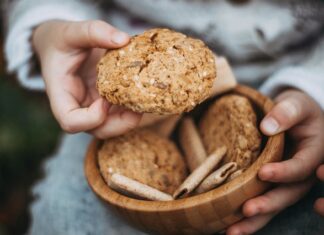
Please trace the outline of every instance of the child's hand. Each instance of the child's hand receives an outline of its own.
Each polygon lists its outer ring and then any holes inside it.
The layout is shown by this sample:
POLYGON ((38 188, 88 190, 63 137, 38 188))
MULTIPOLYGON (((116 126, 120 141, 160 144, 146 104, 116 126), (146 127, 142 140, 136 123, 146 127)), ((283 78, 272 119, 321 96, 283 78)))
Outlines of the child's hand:
MULTIPOLYGON (((324 198, 319 198, 315 203, 314 207, 318 214, 319 214, 324 217, 324 198)), ((324 181, 324 164, 322 164, 322 165, 318 167, 317 172, 317 177, 322 181, 324 181)))
POLYGON ((64 130, 71 133, 87 131, 100 138, 104 138, 120 134, 136 126, 140 120, 140 115, 124 109, 116 107, 112 108, 110 104, 102 98, 100 98, 96 88, 96 64, 99 59, 107 49, 120 47, 128 43, 129 36, 106 23, 101 21, 72 22, 60 21, 50 21, 42 24, 35 29, 33 35, 33 46, 40 60, 43 77, 45 81, 46 89, 54 115, 64 130))
POLYGON ((296 151, 291 159, 275 163, 268 163, 261 168, 258 174, 261 180, 280 183, 277 187, 262 195, 247 201, 243 206, 243 213, 247 218, 233 225, 227 230, 227 234, 231 235, 246 234, 251 234, 263 227, 278 213, 282 210, 298 201, 310 188, 314 181, 313 176, 316 168, 323 162, 324 152, 324 118, 321 108, 308 96, 300 91, 294 90, 287 90, 279 95, 276 99, 277 104, 265 118, 261 121, 261 129, 264 134, 271 136, 283 131, 288 130, 288 132, 296 143, 296 151))

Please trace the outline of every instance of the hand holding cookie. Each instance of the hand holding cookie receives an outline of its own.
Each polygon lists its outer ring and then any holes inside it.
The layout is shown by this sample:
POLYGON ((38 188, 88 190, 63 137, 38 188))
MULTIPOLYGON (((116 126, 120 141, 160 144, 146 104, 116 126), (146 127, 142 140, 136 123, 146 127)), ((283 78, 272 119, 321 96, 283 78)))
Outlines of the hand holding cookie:
POLYGON ((68 132, 73 133, 82 131, 86 131, 90 132, 99 138, 103 138, 120 134, 136 126, 140 119, 140 115, 125 109, 115 108, 104 99, 100 97, 95 87, 96 79, 96 73, 95 68, 98 61, 107 49, 117 48, 126 45, 129 40, 129 36, 106 23, 101 21, 72 22, 62 21, 48 21, 37 27, 34 31, 32 40, 35 51, 39 58, 42 72, 46 86, 46 89, 54 115, 63 129, 68 132))

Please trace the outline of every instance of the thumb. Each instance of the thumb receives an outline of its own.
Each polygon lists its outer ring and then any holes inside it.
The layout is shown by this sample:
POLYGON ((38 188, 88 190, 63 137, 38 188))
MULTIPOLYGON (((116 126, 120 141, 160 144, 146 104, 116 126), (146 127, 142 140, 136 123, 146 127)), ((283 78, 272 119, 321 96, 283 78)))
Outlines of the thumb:
POLYGON ((305 96, 305 95, 300 92, 296 91, 287 91, 277 98, 278 103, 274 107, 265 117, 261 122, 260 127, 263 133, 267 135, 274 135, 278 133, 286 130, 297 124, 307 118, 311 113, 312 105, 309 101, 305 96))
POLYGON ((72 22, 66 22, 63 32, 66 45, 70 48, 117 48, 123 46, 129 42, 129 35, 115 28, 109 24, 103 21, 97 20, 92 21, 72 22))

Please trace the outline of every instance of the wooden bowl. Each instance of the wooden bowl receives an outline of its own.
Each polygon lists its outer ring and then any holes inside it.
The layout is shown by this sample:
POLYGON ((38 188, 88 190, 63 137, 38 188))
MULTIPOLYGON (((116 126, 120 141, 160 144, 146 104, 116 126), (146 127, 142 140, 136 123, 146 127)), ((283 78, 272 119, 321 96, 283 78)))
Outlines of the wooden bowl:
MULTIPOLYGON (((266 139, 263 150, 257 160, 241 175, 228 183, 208 192, 187 198, 166 202, 138 200, 122 195, 109 188, 102 177, 97 162, 97 152, 98 140, 93 140, 89 146, 85 161, 85 171, 86 177, 90 186, 97 196, 114 209, 131 224, 143 231, 160 234, 211 234, 224 229, 230 225, 242 219, 241 208, 242 204, 247 200, 261 194, 267 190, 269 183, 263 182, 258 179, 257 173, 261 166, 266 163, 281 160, 284 144, 284 134, 282 133, 266 139)), ((263 113, 268 113, 273 106, 273 102, 268 98, 251 88, 239 85, 232 92, 248 97, 263 113)))

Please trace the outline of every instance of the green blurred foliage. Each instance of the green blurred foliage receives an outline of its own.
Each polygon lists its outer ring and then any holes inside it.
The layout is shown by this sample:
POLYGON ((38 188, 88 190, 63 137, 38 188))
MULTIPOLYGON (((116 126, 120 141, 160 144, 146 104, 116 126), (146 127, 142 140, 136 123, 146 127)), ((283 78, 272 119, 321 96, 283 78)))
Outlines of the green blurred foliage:
MULTIPOLYGON (((55 149, 59 137, 60 129, 53 117, 51 113, 45 93, 36 93, 25 89, 18 85, 15 79, 8 76, 5 72, 5 65, 3 57, 3 41, 2 22, 0 21, 0 235, 15 235, 26 234, 29 222, 28 206, 32 199, 30 193, 31 186, 41 177, 41 163, 52 154, 55 149)), ((0 10, 0 19, 3 17, 0 10)))
POLYGON ((58 136, 59 129, 50 112, 47 100, 44 95, 32 95, 32 93, 27 91, 23 91, 21 87, 16 86, 12 83, 9 83, 8 78, 0 78, 0 166, 0 195, 4 195, 3 190, 9 187, 12 181, 21 180, 34 172, 29 172, 36 167, 33 167, 53 149, 58 136))
POLYGON ((52 115, 49 106, 45 93, 37 93, 26 90, 18 85, 13 79, 3 74, 0 69, 0 213, 4 214, 8 213, 8 220, 10 225, 4 225, 0 223, 0 235, 6 235, 8 230, 10 234, 22 234, 26 230, 28 222, 27 209, 30 200, 29 193, 31 186, 41 174, 41 162, 54 151, 60 131, 59 127, 52 115), (17 204, 11 200, 13 194, 17 194, 18 191, 21 208, 13 206, 17 212, 12 212, 11 206, 5 204, 17 204))

